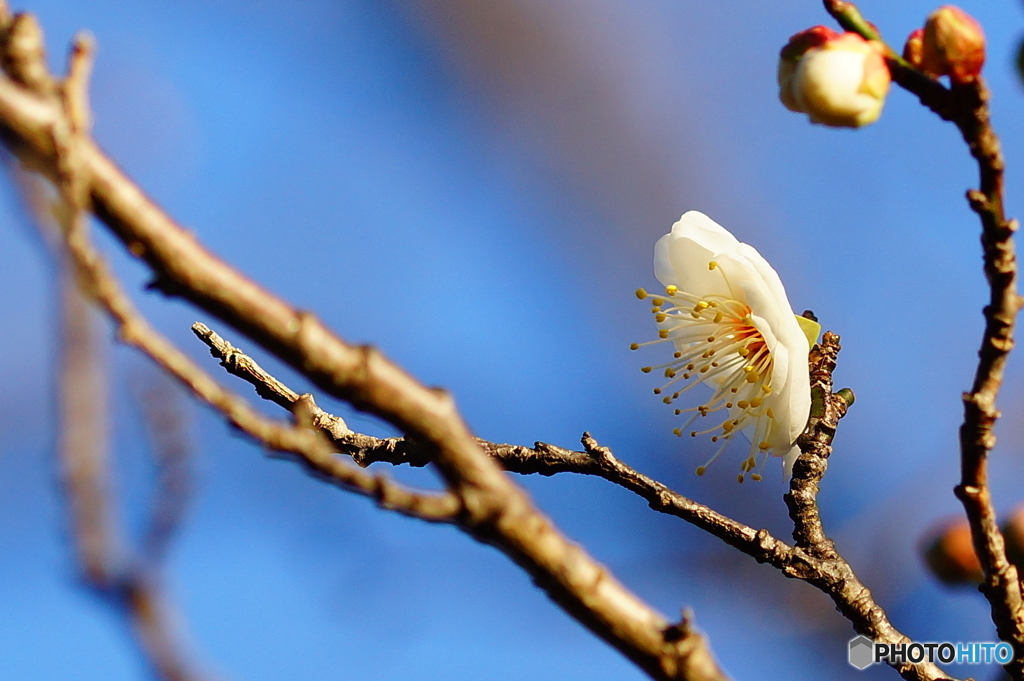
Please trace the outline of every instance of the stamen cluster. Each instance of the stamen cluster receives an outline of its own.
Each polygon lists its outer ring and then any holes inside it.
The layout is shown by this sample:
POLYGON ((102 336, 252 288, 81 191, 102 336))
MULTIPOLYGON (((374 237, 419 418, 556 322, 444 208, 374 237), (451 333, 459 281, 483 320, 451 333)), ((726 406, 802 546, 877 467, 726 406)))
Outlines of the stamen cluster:
MULTIPOLYGON (((667 381, 653 391, 670 405, 696 385, 705 382, 714 389, 710 398, 695 407, 675 409, 677 415, 690 414, 684 425, 673 430, 678 437, 688 432, 691 437, 712 434, 711 440, 722 444, 708 462, 696 470, 700 476, 738 432, 744 432, 751 441, 750 453, 742 463, 738 481, 771 455, 783 456, 786 472, 798 453, 792 445, 806 423, 809 412, 808 341, 814 342, 794 316, 776 273, 753 248, 741 243, 708 217, 693 210, 682 217, 656 247, 656 274, 665 286, 663 295, 651 295, 639 288, 637 297, 651 302, 659 339, 631 345, 634 350, 646 345, 669 342, 676 348, 670 362, 641 368, 646 373, 660 370, 667 381), (690 429, 695 420, 710 417, 714 425, 690 429)), ((803 319, 816 339, 816 324, 803 319)), ((761 480, 761 473, 752 473, 752 479, 761 480)))

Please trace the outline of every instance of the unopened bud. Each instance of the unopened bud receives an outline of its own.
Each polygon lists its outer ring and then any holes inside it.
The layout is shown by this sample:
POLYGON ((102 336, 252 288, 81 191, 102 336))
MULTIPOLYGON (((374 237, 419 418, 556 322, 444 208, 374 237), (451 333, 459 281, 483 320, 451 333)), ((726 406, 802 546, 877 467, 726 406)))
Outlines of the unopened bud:
POLYGON ((957 7, 950 5, 945 5, 934 11, 928 18, 924 28, 920 66, 926 72, 936 76, 948 75, 954 84, 970 82, 979 75, 985 60, 985 38, 980 24, 972 17, 957 7))
POLYGON ((909 35, 905 44, 903 51, 903 58, 912 65, 918 68, 921 68, 922 59, 924 28, 918 28, 909 35))
POLYGON ((823 26, 816 26, 791 37, 788 44, 781 50, 778 70, 779 98, 788 109, 808 114, 812 122, 835 127, 860 127, 876 120, 880 114, 891 78, 883 56, 886 47, 877 41, 868 41, 853 32, 839 34, 823 26))
POLYGON ((930 534, 928 539, 924 544, 924 555, 927 565, 932 573, 943 582, 949 585, 964 585, 981 583, 983 576, 981 567, 973 546, 970 527, 966 519, 957 519, 952 521, 948 521, 930 534))
POLYGON ((1008 559, 1020 569, 1024 566, 1024 506, 1018 506, 1011 513, 1001 528, 1004 536, 1006 554, 1008 559))

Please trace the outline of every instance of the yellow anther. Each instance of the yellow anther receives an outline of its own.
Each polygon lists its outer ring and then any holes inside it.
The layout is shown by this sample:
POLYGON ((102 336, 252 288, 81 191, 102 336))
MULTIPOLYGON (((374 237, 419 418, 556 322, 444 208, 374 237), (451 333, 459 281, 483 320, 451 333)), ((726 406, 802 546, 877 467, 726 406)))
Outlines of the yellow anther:
POLYGON ((663 322, 666 320, 667 316, 664 312, 660 312, 656 313, 655 318, 655 319, 657 323, 659 323, 663 322))
POLYGON ((704 466, 699 466, 695 471, 697 476, 702 476, 704 475, 706 471, 706 467, 704 466))
POLYGON ((708 302, 701 300, 693 307, 694 311, 702 311, 711 306, 708 302))
POLYGON ((711 362, 711 366, 717 368, 719 365, 720 364, 716 361, 711 362))
POLYGON ((663 402, 666 404, 670 404, 672 402, 672 398, 671 396, 667 396, 663 398, 663 402))
POLYGON ((706 405, 701 405, 696 408, 700 412, 701 416, 707 416, 709 409, 706 405))
POLYGON ((758 482, 762 480, 762 476, 759 474, 755 473, 751 475, 751 479, 758 482))
POLYGON ((656 306, 660 306, 664 304, 665 300, 664 299, 656 297, 652 299, 652 305, 656 306))
POLYGON ((662 308, 659 306, 653 306, 651 310, 652 314, 657 314, 661 312, 662 312, 662 308))
POLYGON ((770 443, 766 441, 761 441, 763 442, 759 443, 758 448, 762 451, 767 451, 770 447, 770 443))
POLYGON ((724 433, 728 433, 732 431, 734 427, 731 421, 725 421, 722 425, 723 431, 724 433))
POLYGON ((639 344, 635 343, 631 343, 629 347, 630 350, 634 351, 639 349, 639 344))
POLYGON ((677 286, 673 285, 670 285, 666 286, 666 291, 667 295, 672 296, 674 296, 678 291, 678 290, 677 286))
POLYGON ((737 350, 738 354, 742 357, 746 358, 750 354, 750 350, 746 347, 742 347, 737 350))
POLYGON ((635 293, 636 297, 641 300, 647 299, 648 295, 644 288, 638 288, 635 293))
POLYGON ((691 363, 686 366, 687 370, 691 371, 695 370, 695 365, 692 363, 691 363))
POLYGON ((772 408, 769 407, 766 411, 766 416, 767 414, 768 418, 773 419, 775 418, 774 415, 772 408))
POLYGON ((685 380, 689 380, 691 378, 691 374, 689 372, 685 372, 683 375, 683 377, 685 380))
POLYGON ((750 403, 744 400, 741 400, 737 402, 737 406, 742 409, 747 409, 750 405, 750 403))
POLYGON ((672 430, 673 434, 677 436, 681 436, 681 430, 680 428, 676 428, 672 430))
POLYGON ((646 367, 642 367, 641 370, 644 373, 650 373, 653 369, 653 367, 648 366, 646 367))
POLYGON ((656 395, 661 394, 662 390, 661 388, 654 388, 653 391, 654 395, 655 393, 656 395))
POLYGON ((676 373, 671 367, 665 369, 664 376, 667 378, 671 378, 675 377, 676 373))
POLYGON ((706 351, 701 355, 702 359, 706 359, 710 357, 710 351, 706 351))
POLYGON ((717 324, 721 323, 724 315, 721 311, 717 311, 714 318, 713 323, 717 324))
POLYGON ((679 392, 677 392, 672 395, 673 399, 678 399, 681 393, 679 392))
POLYGON ((690 316, 694 319, 700 319, 701 316, 699 312, 693 311, 691 311, 690 316))
POLYGON ((742 473, 737 476, 737 482, 741 484, 744 482, 744 476, 742 473))
POLYGON ((707 342, 709 343, 713 343, 716 341, 716 337, 714 336, 711 336, 707 337, 707 342))
POLYGON ((763 402, 763 400, 759 397, 754 397, 750 402, 750 406, 754 408, 756 408, 760 406, 763 402))
POLYGON ((667 338, 669 334, 669 330, 667 329, 661 329, 658 334, 660 339, 665 339, 667 338))
POLYGON ((760 376, 754 371, 750 371, 752 372, 747 373, 746 380, 749 383, 754 383, 759 380, 760 376))
POLYGON ((708 266, 709 270, 713 270, 717 268, 719 264, 715 261, 710 261, 708 266))
POLYGON ((766 394, 771 394, 772 390, 770 386, 766 384, 762 385, 762 391, 766 394))
POLYGON ((706 366, 702 366, 699 370, 700 373, 705 373, 709 370, 710 366, 711 365, 704 365, 706 366))

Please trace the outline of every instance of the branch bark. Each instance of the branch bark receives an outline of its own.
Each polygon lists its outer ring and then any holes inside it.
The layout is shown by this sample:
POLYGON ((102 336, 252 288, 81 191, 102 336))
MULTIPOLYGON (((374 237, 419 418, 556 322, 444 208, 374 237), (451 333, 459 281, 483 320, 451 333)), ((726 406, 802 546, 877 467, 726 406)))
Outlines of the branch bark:
MULTIPOLYGON (((961 456, 961 480, 955 489, 971 527, 973 543, 985 576, 979 589, 987 597, 1000 640, 1014 643, 1015 656, 1004 668, 1014 681, 1024 680, 1024 600, 1017 568, 1007 560, 1003 535, 999 528, 987 481, 987 460, 996 443, 993 428, 1000 414, 995 404, 1008 355, 1013 346, 1014 327, 1022 302, 1017 293, 1017 267, 1013 237, 1018 228, 1018 221, 1006 218, 1003 199, 1004 162, 998 137, 991 125, 988 88, 981 77, 948 88, 900 58, 890 49, 889 65, 894 80, 944 120, 955 123, 978 166, 980 188, 967 191, 967 202, 980 219, 985 274, 991 290, 988 305, 984 308, 985 324, 974 381, 970 391, 964 393, 964 420, 959 433, 961 456)), ((826 9, 845 28, 871 39, 881 39, 876 29, 862 18, 854 3, 824 0, 826 9)))
MULTIPOLYGON (((838 609, 853 625, 856 632, 886 644, 910 643, 910 639, 897 630, 823 530, 817 503, 819 485, 827 467, 838 422, 853 402, 853 393, 846 388, 833 394, 832 374, 840 348, 838 335, 827 332, 810 355, 812 410, 807 430, 798 442, 802 452, 795 465, 790 491, 785 498, 793 521, 795 545, 791 546, 762 529, 751 528, 679 493, 631 468, 587 433, 582 436, 583 451, 573 451, 539 441, 530 447, 477 440, 479 446, 508 471, 524 474, 574 473, 601 477, 644 498, 653 510, 680 518, 718 538, 761 563, 767 563, 787 577, 808 582, 832 598, 838 609)), ((404 438, 380 439, 350 431, 333 429, 338 417, 319 410, 320 427, 340 451, 350 454, 361 466, 382 462, 397 465, 423 466, 430 462, 430 453, 415 441, 404 438)), ((312 396, 300 396, 264 370, 254 360, 205 325, 197 322, 192 328, 228 372, 250 383, 260 396, 290 410, 295 401, 312 396)), ((935 681, 952 678, 932 663, 892 665, 907 681, 935 681)))

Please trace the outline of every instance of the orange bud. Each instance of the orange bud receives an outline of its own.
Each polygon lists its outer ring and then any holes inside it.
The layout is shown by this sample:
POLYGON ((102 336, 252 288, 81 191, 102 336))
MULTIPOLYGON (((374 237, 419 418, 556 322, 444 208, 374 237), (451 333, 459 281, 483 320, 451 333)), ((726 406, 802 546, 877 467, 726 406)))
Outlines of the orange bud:
POLYGON ((973 547, 969 523, 964 519, 956 519, 945 523, 930 535, 931 539, 925 543, 924 554, 925 560, 932 573, 943 582, 949 585, 979 584, 983 577, 981 566, 973 547))
POLYGON ((963 10, 951 5, 945 5, 934 11, 928 18, 924 28, 920 66, 925 71, 936 76, 948 75, 954 84, 970 82, 979 75, 985 60, 985 38, 980 24, 963 10))
POLYGON ((917 68, 921 68, 922 58, 924 28, 919 28, 912 32, 908 37, 903 50, 903 58, 917 68))
POLYGON ((1002 527, 1005 543, 1007 558, 1020 569, 1024 566, 1024 506, 1019 506, 1012 511, 1002 527))

